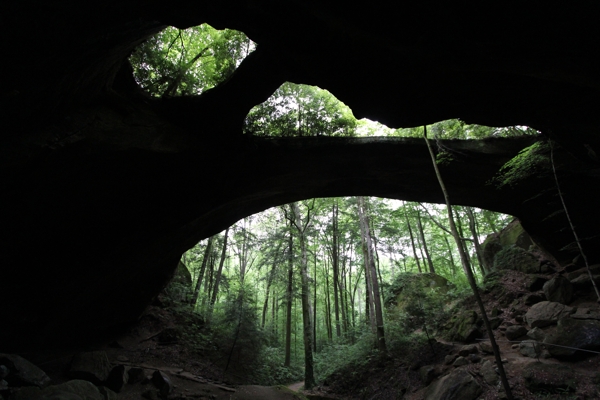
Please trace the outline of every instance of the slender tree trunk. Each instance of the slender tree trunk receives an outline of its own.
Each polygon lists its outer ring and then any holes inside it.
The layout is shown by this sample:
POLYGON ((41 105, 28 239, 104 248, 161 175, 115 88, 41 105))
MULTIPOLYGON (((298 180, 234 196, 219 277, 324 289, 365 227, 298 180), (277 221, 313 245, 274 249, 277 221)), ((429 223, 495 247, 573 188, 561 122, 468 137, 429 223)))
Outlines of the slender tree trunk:
POLYGON ((297 203, 292 203, 292 208, 295 219, 296 228, 298 232, 301 254, 301 260, 300 264, 301 274, 301 291, 302 309, 303 325, 305 373, 304 387, 309 390, 315 386, 314 370, 313 349, 314 348, 311 310, 310 297, 310 289, 308 271, 307 247, 305 234, 306 228, 310 219, 310 215, 306 216, 305 224, 302 223, 299 207, 297 203))
POLYGON ((385 339, 383 317, 383 312, 382 308, 376 269, 373 257, 373 247, 369 224, 369 218, 366 212, 365 200, 362 196, 358 198, 359 208, 359 217, 361 221, 362 233, 364 237, 366 246, 368 262, 365 277, 367 277, 367 271, 370 284, 372 303, 374 307, 375 318, 377 338, 377 343, 380 354, 384 355, 387 352, 385 339))
POLYGON ((208 240, 206 249, 205 250, 200 272, 199 273, 192 298, 191 303, 192 308, 195 308, 199 294, 203 278, 208 260, 211 252, 213 242, 215 236, 211 236, 208 240))
POLYGON ((224 235, 224 239, 222 251, 218 269, 215 277, 215 281, 211 299, 209 307, 209 316, 212 315, 213 308, 215 303, 216 303, 220 281, 226 257, 228 238, 229 226, 225 231, 224 235))
POLYGON ((483 252, 479 240, 477 227, 475 217, 473 211, 471 207, 466 206, 464 209, 467 215, 469 223, 469 229, 472 235, 476 254, 481 270, 484 275, 488 272, 483 262, 483 252))
POLYGON ((451 264, 452 271, 452 275, 455 276, 456 272, 456 266, 455 261, 453 257, 453 252, 447 237, 446 235, 443 235, 447 248, 451 264))
POLYGON ((325 313, 328 337, 329 340, 331 341, 333 337, 333 330, 331 318, 331 302, 330 298, 329 279, 329 272, 327 267, 326 260, 324 265, 325 271, 326 284, 325 289, 325 296, 326 306, 325 313))
POLYGON ((265 298, 263 308, 262 317, 262 321, 261 325, 264 330, 267 311, 268 309, 269 295, 271 286, 275 272, 278 260, 278 254, 281 246, 281 242, 279 242, 277 247, 275 251, 276 256, 274 258, 273 262, 272 267, 267 278, 267 284, 265 298))
POLYGON ((317 254, 315 250, 314 257, 314 276, 313 283, 314 281, 313 289, 314 293, 313 294, 313 336, 314 349, 315 353, 318 352, 317 341, 317 277, 316 279, 317 273, 316 269, 317 263, 317 254))
POLYGON ((294 270, 293 265, 293 234, 291 229, 292 225, 290 220, 290 228, 288 246, 288 279, 286 295, 287 304, 286 305, 286 323, 285 354, 284 366, 289 367, 291 364, 291 339, 292 317, 293 286, 293 274, 294 270))
POLYGON ((333 237, 332 240, 332 264, 333 274, 334 296, 335 324, 336 322, 336 334, 338 338, 341 337, 340 314, 338 298, 339 276, 339 246, 338 239, 339 235, 338 228, 338 207, 336 202, 333 207, 332 218, 333 237))
POLYGON ((424 233, 424 231, 420 214, 419 209, 415 210, 417 214, 417 224, 419 233, 421 238, 422 246, 423 249, 428 263, 429 268, 429 272, 434 274, 436 273, 434 267, 430 254, 428 250, 424 233))
POLYGON ((513 400, 512 392, 505 372, 501 357, 499 348, 497 344, 484 306, 480 296, 474 276, 468 263, 464 249, 462 246, 462 241, 454 222, 452 210, 451 202, 440 172, 437 165, 435 155, 427 137, 426 127, 424 126, 424 136, 432 161, 436 176, 438 180, 446 202, 449 222, 452 234, 458 248, 461 261, 471 287, 481 312, 484 323, 488 332, 492 348, 495 356, 496 364, 506 396, 508 400, 513 400))
POLYGON ((422 271, 417 253, 415 244, 414 237, 409 219, 407 211, 407 205, 408 204, 404 203, 404 213, 407 225, 409 232, 410 239, 414 257, 418 268, 419 273, 422 273, 422 271))

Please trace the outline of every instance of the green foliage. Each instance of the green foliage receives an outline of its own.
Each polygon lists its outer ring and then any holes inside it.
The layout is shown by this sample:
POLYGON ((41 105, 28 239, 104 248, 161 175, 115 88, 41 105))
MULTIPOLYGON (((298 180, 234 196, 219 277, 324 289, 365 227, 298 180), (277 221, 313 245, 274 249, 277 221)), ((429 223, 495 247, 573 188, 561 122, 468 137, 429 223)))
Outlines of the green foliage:
POLYGON ((283 367, 284 352, 283 348, 264 346, 261 351, 255 363, 252 374, 252 383, 271 386, 282 384, 288 384, 292 382, 302 381, 304 378, 302 367, 297 366, 283 367))
POLYGON ((273 136, 280 137, 303 136, 354 136, 357 123, 350 109, 327 91, 314 86, 302 85, 286 82, 268 99, 251 110, 246 118, 244 129, 244 133, 256 136, 273 136))
MULTIPOLYGON (((539 131, 523 126, 499 127, 491 127, 473 124, 468 124, 459 119, 452 119, 443 121, 426 126, 430 136, 439 139, 482 139, 490 137, 512 137, 530 135, 539 135, 539 131)), ((411 128, 400 128, 393 132, 392 136, 409 137, 416 137, 421 138, 423 134, 423 126, 411 128)))
POLYGON ((549 174, 551 167, 549 155, 549 148, 547 143, 539 141, 520 151, 519 154, 507 162, 499 171, 498 175, 492 181, 500 188, 506 186, 515 186, 524 180, 533 176, 540 176, 549 174))
POLYGON ((227 29, 219 31, 206 24, 184 30, 168 27, 137 47, 130 57, 130 61, 133 67, 135 78, 139 85, 150 94, 157 97, 181 95, 192 95, 199 94, 225 80, 230 76, 239 64, 254 48, 254 44, 241 32, 227 29))

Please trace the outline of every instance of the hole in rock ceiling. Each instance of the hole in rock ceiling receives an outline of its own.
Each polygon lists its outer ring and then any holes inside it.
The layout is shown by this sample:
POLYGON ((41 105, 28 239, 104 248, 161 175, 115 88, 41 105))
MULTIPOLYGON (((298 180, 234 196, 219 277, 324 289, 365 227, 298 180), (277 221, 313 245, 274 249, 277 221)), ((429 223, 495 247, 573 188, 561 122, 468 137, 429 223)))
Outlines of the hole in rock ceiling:
POLYGON ((224 81, 232 74, 242 61, 246 57, 256 48, 256 44, 249 39, 244 33, 231 29, 217 30, 207 24, 202 24, 185 30, 169 27, 158 33, 136 48, 129 58, 134 70, 134 76, 139 86, 154 97, 165 97, 185 95, 198 95, 224 81))
MULTIPOLYGON (((423 127, 392 129, 378 122, 364 118, 359 120, 355 118, 350 108, 328 91, 315 86, 287 82, 282 85, 264 102, 254 107, 247 115, 244 126, 244 133, 255 136, 272 137, 340 136, 351 137, 371 137, 375 136, 398 137, 422 137, 423 127)), ((467 123, 459 119, 451 119, 432 124, 427 126, 430 137, 445 139, 483 139, 491 137, 509 137, 540 134, 539 132, 526 126, 492 127, 467 123)))

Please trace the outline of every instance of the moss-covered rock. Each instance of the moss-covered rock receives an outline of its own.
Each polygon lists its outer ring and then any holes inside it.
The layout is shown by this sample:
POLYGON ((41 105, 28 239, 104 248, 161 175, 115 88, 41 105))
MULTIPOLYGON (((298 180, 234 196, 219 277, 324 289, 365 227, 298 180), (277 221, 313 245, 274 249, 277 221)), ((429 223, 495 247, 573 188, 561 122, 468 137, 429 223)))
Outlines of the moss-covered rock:
POLYGON ((504 248, 495 255, 493 264, 495 269, 505 269, 514 270, 526 273, 536 273, 540 272, 540 262, 537 257, 528 251, 513 245, 508 247, 504 248))
POLYGON ((472 342, 483 335, 480 329, 481 319, 474 310, 464 310, 452 316, 449 322, 446 326, 448 330, 446 335, 449 340, 464 342, 472 342))

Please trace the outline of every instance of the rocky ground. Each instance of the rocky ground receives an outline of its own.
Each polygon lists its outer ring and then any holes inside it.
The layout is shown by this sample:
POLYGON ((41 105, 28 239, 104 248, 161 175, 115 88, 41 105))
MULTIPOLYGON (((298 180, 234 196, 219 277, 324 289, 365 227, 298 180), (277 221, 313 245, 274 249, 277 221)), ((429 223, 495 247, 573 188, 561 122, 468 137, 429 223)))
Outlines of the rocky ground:
MULTIPOLYGON (((107 343, 85 351, 66 350, 16 355, 0 354, 0 398, 19 400, 52 400, 215 399, 318 399, 329 398, 348 399, 465 400, 505 398, 490 342, 490 333, 485 330, 477 307, 472 296, 457 303, 446 321, 442 321, 434 339, 406 346, 402 353, 383 358, 377 356, 334 373, 312 392, 301 392, 301 382, 285 387, 243 386, 244 378, 234 367, 225 374, 221 364, 209 362, 210 357, 201 357, 177 328, 185 324, 203 325, 201 320, 184 319, 165 304, 150 306, 140 322, 125 334, 107 343)), ((513 394, 518 399, 599 399, 600 395, 600 309, 591 280, 600 281, 600 265, 590 266, 591 276, 579 260, 561 267, 533 248, 526 249, 514 245, 497 247, 492 255, 494 272, 488 273, 482 285, 482 296, 513 394)))

